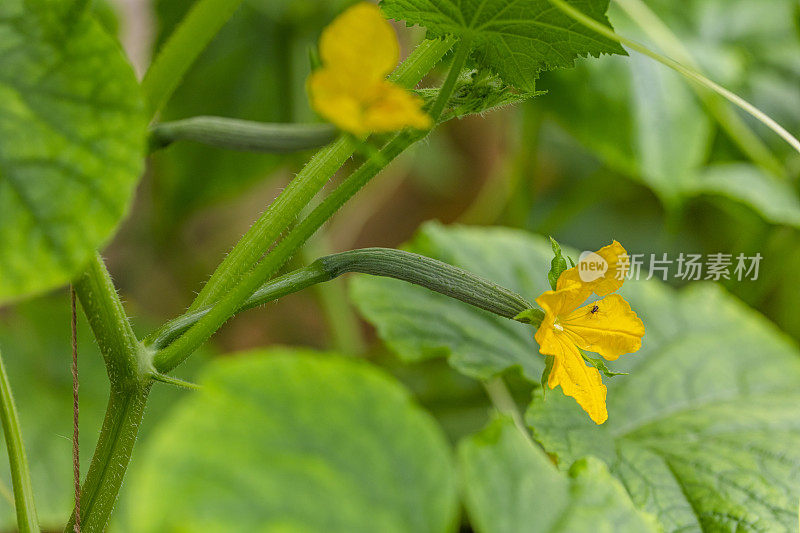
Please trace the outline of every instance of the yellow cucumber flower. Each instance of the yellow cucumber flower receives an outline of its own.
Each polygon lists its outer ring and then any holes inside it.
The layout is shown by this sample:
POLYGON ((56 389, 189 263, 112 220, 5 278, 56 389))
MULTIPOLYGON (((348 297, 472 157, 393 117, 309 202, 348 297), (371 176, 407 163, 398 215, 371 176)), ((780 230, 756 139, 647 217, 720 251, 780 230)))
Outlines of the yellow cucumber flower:
POLYGON ((542 354, 553 356, 554 360, 548 379, 548 386, 552 389, 559 385, 565 394, 574 398, 596 424, 601 424, 607 420, 606 395, 607 390, 596 367, 587 365, 580 350, 598 353, 608 360, 615 360, 622 354, 635 352, 640 348, 645 330, 642 322, 624 299, 619 295, 611 293, 619 289, 623 283, 624 264, 622 258, 628 256, 623 247, 616 241, 595 253, 606 261, 608 267, 602 275, 588 282, 583 281, 580 274, 581 264, 563 272, 557 281, 556 290, 546 291, 535 302, 544 310, 545 316, 535 336, 542 354), (604 298, 580 307, 592 293, 604 298))
POLYGON ((360 137, 373 133, 394 131, 409 127, 425 130, 431 126, 431 118, 422 111, 423 102, 421 98, 386 80, 386 76, 396 67, 399 59, 399 46, 393 27, 384 19, 377 5, 364 2, 354 5, 345 11, 323 30, 319 47, 322 66, 311 74, 308 82, 311 104, 318 113, 341 129, 360 137))

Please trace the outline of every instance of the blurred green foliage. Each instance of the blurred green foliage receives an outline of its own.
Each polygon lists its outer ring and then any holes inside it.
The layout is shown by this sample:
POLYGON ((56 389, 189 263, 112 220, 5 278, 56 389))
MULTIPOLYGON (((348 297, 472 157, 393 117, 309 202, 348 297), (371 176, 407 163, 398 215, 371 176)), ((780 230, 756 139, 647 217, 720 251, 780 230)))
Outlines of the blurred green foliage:
POLYGON ((178 405, 169 425, 161 429, 144 452, 144 462, 134 475, 127 529, 138 532, 191 530, 216 531, 325 531, 450 532, 457 516, 455 473, 450 450, 435 420, 413 403, 409 394, 391 378, 366 363, 334 355, 286 348, 250 353, 209 365, 200 381, 204 391, 178 405))
POLYGON ((127 211, 143 168, 145 121, 142 95, 131 68, 115 42, 92 17, 80 17, 68 29, 53 25, 56 8, 47 3, 7 0, 0 7, 0 97, 4 101, 0 111, 0 215, 0 304, 60 287, 77 273, 96 249, 107 242, 127 211))
MULTIPOLYGON (((674 73, 641 56, 578 60, 575 69, 543 74, 535 87, 548 93, 528 101, 483 69, 462 77, 455 114, 483 113, 446 125, 422 147, 398 160, 324 231, 331 248, 396 244, 407 240, 421 221, 431 219, 511 226, 554 237, 571 249, 595 249, 615 238, 633 253, 760 253, 764 257, 758 281, 720 283, 755 312, 717 286, 688 287, 678 291, 659 283, 629 283, 624 290, 648 328, 643 351, 609 366, 632 374, 608 379, 610 421, 603 427, 591 426, 570 398, 550 393, 544 403, 536 385, 543 366, 530 329, 396 281, 359 278, 352 283, 352 299, 378 332, 366 357, 398 377, 454 442, 460 441, 466 528, 482 531, 520 531, 519 523, 542 525, 572 505, 588 510, 573 525, 588 532, 601 520, 642 531, 648 518, 631 507, 651 512, 667 530, 780 530, 796 524, 798 446, 797 412, 800 269, 800 156, 750 118, 739 119, 759 141, 748 148, 721 123, 727 114, 674 73), (502 373, 541 443, 563 471, 584 454, 599 457, 580 462, 568 474, 554 470, 540 451, 525 447, 507 422, 496 422, 471 438, 489 419, 491 406, 478 380, 502 373), (536 484, 548 479, 553 497, 536 517, 502 511, 509 501, 529 501, 535 471, 536 484), (484 89, 506 109, 488 112, 474 100, 484 89), (757 314, 772 318, 791 340, 757 314)), ((397 383, 362 365, 286 349, 212 363, 204 394, 158 388, 145 428, 115 524, 120 530, 163 529, 171 524, 164 487, 181 496, 173 502, 182 523, 227 526, 234 515, 253 525, 265 520, 262 502, 272 501, 300 523, 332 515, 358 525, 359 512, 385 511, 387 528, 403 529, 405 514, 419 521, 415 530, 448 528, 454 518, 448 451, 437 430, 397 383), (357 424, 360 445, 375 459, 380 449, 403 463, 381 462, 380 505, 357 499, 307 517, 274 487, 340 464, 327 481, 362 480, 370 475, 347 444, 349 423, 357 424), (286 450, 302 450, 295 472, 276 472, 272 467, 286 450), (266 423, 284 423, 288 440, 276 443, 266 423), (312 415, 325 409, 330 413, 318 434, 312 415), (411 449, 405 439, 422 441, 429 456, 411 449), (399 418, 414 426, 409 436, 392 424, 399 418), (403 478, 429 492, 416 494, 396 479, 403 478), (442 473, 438 481, 424 476, 426 467, 442 473)), ((110 263, 141 328, 184 307, 196 287, 179 281, 208 275, 197 265, 215 264, 227 228, 245 229, 271 198, 253 197, 258 184, 290 174, 306 157, 235 153, 180 142, 151 158, 151 195, 142 199, 136 222, 151 222, 160 251, 138 232, 123 231, 109 251, 110 263), (190 235, 193 257, 168 253, 190 235)), ((306 102, 305 81, 317 35, 349 0, 247 0, 191 70, 159 119, 212 115, 277 122, 316 120, 306 102)), ((800 130, 800 7, 789 0, 650 0, 646 2, 707 75, 755 103, 795 134, 800 130)), ((0 340, 19 407, 44 526, 60 528, 70 508, 70 436, 67 296, 61 294, 17 305, 0 313, 0 340)), ((552 251, 545 240, 502 229, 481 230, 430 224, 409 243, 409 249, 461 265, 532 298, 546 289, 552 251)), ((319 302, 304 294, 237 318, 213 342, 224 352, 283 342, 323 347, 329 337, 319 319, 319 302)), ((102 416, 106 393, 100 357, 81 321, 82 439, 85 466, 102 416)), ((613 3, 608 17, 619 32, 670 54, 669 40, 613 3)), ((157 47, 191 5, 191 0, 155 0, 157 47)), ((0 498, 0 525, 12 526, 12 508, 0 498)), ((402 29, 402 43, 414 43, 419 29, 402 29)), ((342 496, 321 490, 312 498, 333 502, 342 496)))
POLYGON ((464 479, 465 507, 476 530, 500 533, 516 533, 522 531, 551 532, 562 531, 596 531, 642 533, 661 531, 654 518, 643 513, 634 506, 621 483, 612 476, 601 461, 590 457, 576 462, 570 469, 568 476, 558 472, 545 453, 525 439, 509 418, 496 420, 482 431, 461 443, 458 456, 464 479))

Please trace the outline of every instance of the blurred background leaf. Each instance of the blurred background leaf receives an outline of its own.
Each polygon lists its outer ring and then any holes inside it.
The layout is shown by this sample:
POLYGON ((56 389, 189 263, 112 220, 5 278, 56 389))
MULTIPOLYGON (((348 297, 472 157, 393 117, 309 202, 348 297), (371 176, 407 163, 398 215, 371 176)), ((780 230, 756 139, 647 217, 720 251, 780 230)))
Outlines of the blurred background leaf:
POLYGON ((498 418, 482 431, 460 443, 458 455, 466 507, 475 531, 479 533, 504 533, 568 531, 572 533, 626 532, 635 533, 660 532, 653 516, 643 514, 633 505, 622 484, 611 476, 603 462, 591 457, 576 462, 567 474, 559 472, 545 453, 507 418, 498 418))
POLYGON ((146 121, 142 96, 131 68, 117 44, 90 15, 77 18, 72 29, 64 33, 58 9, 49 4, 9 0, 0 5, 0 137, 4 138, 0 148, 0 303, 38 294, 68 282, 84 265, 96 248, 107 243, 128 210, 143 167, 146 121))
POLYGON ((289 348, 250 353, 209 365, 200 381, 204 389, 178 405, 145 450, 145 461, 133 475, 128 527, 130 531, 202 530, 207 531, 332 531, 440 532, 453 531, 457 516, 455 476, 451 455, 442 434, 428 414, 414 404, 409 394, 389 376, 360 361, 289 348))

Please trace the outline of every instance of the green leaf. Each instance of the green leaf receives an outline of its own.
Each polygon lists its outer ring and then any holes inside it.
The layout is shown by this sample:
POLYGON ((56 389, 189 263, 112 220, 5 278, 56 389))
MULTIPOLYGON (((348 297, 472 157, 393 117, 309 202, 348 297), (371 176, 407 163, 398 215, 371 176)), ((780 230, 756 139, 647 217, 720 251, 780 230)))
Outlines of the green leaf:
POLYGON ((542 450, 527 438, 507 419, 497 419, 480 433, 461 442, 458 456, 466 507, 471 523, 478 533, 560 532, 593 533, 600 531, 642 533, 659 531, 652 516, 644 515, 635 508, 625 490, 600 461, 590 457, 575 463, 568 475, 559 472, 542 450))
POLYGON ((641 351, 621 358, 614 364, 631 375, 607 382, 609 420, 600 427, 592 423, 572 400, 551 394, 545 402, 534 400, 526 419, 547 451, 557 456, 563 469, 576 459, 590 453, 604 460, 629 491, 635 504, 658 516, 666 531, 789 531, 797 527, 797 495, 800 491, 800 391, 800 354, 797 347, 765 320, 713 284, 697 284, 679 293, 656 283, 627 283, 622 292, 648 328, 641 351))
MULTIPOLYGON (((762 0, 737 0, 733 10, 729 0, 686 0, 678 5, 669 0, 650 0, 647 4, 691 52, 703 69, 724 86, 744 97, 793 133, 800 127, 800 94, 796 89, 800 76, 797 60, 800 49, 800 41, 793 18, 797 8, 797 0, 772 0, 769 5, 770 9, 765 11, 762 0)), ((766 130, 756 129, 770 149, 781 159, 795 152, 777 136, 763 134, 766 130)))
POLYGON ((721 196, 746 205, 770 223, 787 225, 800 228, 800 199, 791 184, 769 175, 755 166, 741 163, 729 163, 710 166, 684 187, 686 194, 721 196))
POLYGON ((549 388, 548 384, 550 375, 555 362, 555 357, 551 355, 545 355, 545 367, 542 373, 540 381, 543 399, 546 395, 546 393, 549 388))
MULTIPOLYGON (((533 338, 534 330, 528 325, 505 319, 422 288, 392 279, 358 276, 351 282, 351 296, 362 315, 377 328, 379 337, 404 361, 410 362, 446 356, 453 367, 470 376, 485 379, 514 367, 519 367, 528 380, 534 383, 538 381, 544 367, 544 361, 533 338)), ((552 255, 550 244, 518 231, 497 228, 477 229, 465 227, 445 227, 435 223, 427 223, 406 249, 461 267, 510 289, 531 300, 549 288, 546 276, 552 255)))
MULTIPOLYGON (((675 207, 683 200, 703 194, 721 195, 749 206, 770 222, 787 223, 772 218, 772 211, 752 202, 743 182, 744 172, 733 178, 734 186, 716 182, 709 190, 702 185, 710 161, 742 157, 737 153, 729 153, 728 141, 714 143, 715 125, 694 91, 678 74, 643 57, 633 56, 629 59, 610 57, 578 64, 574 70, 555 73, 539 83, 549 91, 546 102, 562 126, 610 167, 641 181, 655 192, 666 206, 675 207)), ((657 0, 646 2, 677 35, 678 47, 686 48, 710 77, 751 101, 791 131, 800 126, 800 94, 788 87, 796 87, 799 81, 796 59, 800 53, 800 42, 791 35, 789 19, 793 0, 774 0, 768 13, 759 0, 739 0, 733 10, 727 0, 690 0, 680 3, 657 0)), ((662 49, 620 10, 612 8, 609 15, 620 33, 645 43, 653 49, 662 49)), ((749 172, 760 195, 781 194, 787 186, 768 184, 770 178, 754 168, 749 172)), ((763 139, 778 156, 790 147, 775 136, 767 135, 763 139)), ((653 28, 652 35, 661 35, 661 43, 672 41, 653 28)), ((791 192, 790 197, 796 199, 797 193, 791 192)))
MULTIPOLYGON (((481 114, 523 102, 544 93, 540 91, 528 92, 520 92, 509 86, 502 83, 502 79, 485 69, 465 69, 460 75, 453 93, 448 103, 448 107, 441 117, 440 122, 444 122, 453 118, 460 118, 473 114, 481 114)), ((440 88, 425 88, 415 91, 427 102, 432 103, 438 96, 440 88)))
POLYGON ((567 264, 562 254, 561 248, 557 241, 551 237, 549 237, 554 256, 551 261, 551 266, 547 276, 552 290, 556 290, 558 280, 561 275, 567 268, 567 264))
POLYGON ((136 531, 277 531, 340 532, 367 531, 396 532, 452 532, 458 514, 451 454, 441 432, 430 417, 412 402, 409 393, 388 376, 363 362, 300 350, 286 349, 252 353, 213 362, 201 380, 203 391, 194 393, 177 407, 144 450, 143 463, 131 479, 129 527, 136 531))
MULTIPOLYGON (((609 370, 605 364, 604 359, 591 357, 584 350, 580 350, 582 356, 585 361, 599 370, 606 377, 611 377, 623 375, 627 375, 630 373, 624 372, 614 372, 609 370)), ((544 380, 543 383, 544 386, 544 380)))
POLYGON ((523 311, 513 318, 515 320, 523 323, 532 325, 538 328, 544 318, 544 313, 541 309, 535 308, 531 308, 523 311))
POLYGON ((0 303, 60 286, 76 275, 93 252, 110 238, 129 206, 143 166, 146 129, 143 100, 133 72, 117 43, 89 16, 82 16, 68 29, 56 33, 47 21, 49 17, 32 9, 38 3, 21 0, 4 0, 0 6, 0 139, 0 259, 0 303))
MULTIPOLYGON (((453 2, 449 0, 381 0, 381 6, 388 17, 426 27, 431 36, 440 36, 450 34, 469 41, 479 64, 497 73, 505 83, 525 92, 535 92, 535 83, 540 71, 572 67, 577 57, 607 53, 626 54, 620 46, 575 23, 572 19, 553 7, 547 0, 483 0, 479 2, 453 2)), ((605 14, 609 0, 571 0, 570 4, 602 23, 609 24, 605 14)))

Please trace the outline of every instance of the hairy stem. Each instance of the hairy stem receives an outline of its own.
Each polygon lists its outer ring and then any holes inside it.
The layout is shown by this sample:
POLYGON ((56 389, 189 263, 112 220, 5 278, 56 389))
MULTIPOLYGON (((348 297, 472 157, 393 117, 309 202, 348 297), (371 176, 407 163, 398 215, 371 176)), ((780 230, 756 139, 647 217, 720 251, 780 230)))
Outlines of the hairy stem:
MULTIPOLYGON (((102 532, 107 523, 117 498, 142 418, 150 388, 152 370, 151 353, 137 340, 109 274, 100 256, 96 255, 75 285, 76 291, 103 356, 110 381, 110 400, 95 452, 81 492, 81 526, 83 532, 102 532)), ((74 525, 75 515, 74 511, 66 531, 71 533, 74 525)))
POLYGON ((96 253, 86 270, 75 283, 75 289, 93 332, 96 338, 112 384, 131 384, 139 382, 141 362, 140 347, 109 274, 101 257, 96 253))
MULTIPOLYGON (((236 313, 265 304, 314 285, 332 280, 346 273, 360 273, 397 279, 420 286, 512 320, 521 312, 533 307, 522 296, 510 290, 455 266, 424 256, 404 251, 384 248, 366 248, 321 257, 308 266, 265 283, 240 306, 236 313)), ((154 349, 163 349, 210 312, 212 308, 206 307, 173 319, 144 339, 145 345, 154 349)), ((156 368, 162 370, 157 359, 156 368)))
MULTIPOLYGON (((240 240, 218 267, 189 309, 194 310, 214 303, 227 293, 247 274, 279 237, 288 225, 292 222, 358 147, 350 136, 342 135, 334 143, 318 152, 273 202, 266 211, 240 240)), ((454 39, 427 40, 420 44, 404 62, 390 75, 389 79, 406 88, 414 87, 441 59, 454 44, 454 39)))
POLYGON ((178 25, 160 50, 144 77, 142 87, 153 116, 165 105, 191 66, 203 50, 233 14, 242 2, 242 0, 198 0, 178 25))
POLYGON ((0 355, 0 417, 7 447, 16 511, 18 529, 20 533, 34 533, 40 531, 36 512, 33 492, 27 459, 23 443, 20 424, 16 407, 2 358, 0 355))
MULTIPOLYGON (((116 502, 138 433, 150 389, 149 385, 130 389, 120 390, 116 385, 112 384, 109 402, 97 446, 81 492, 81 530, 86 533, 103 532, 116 502)), ((64 533, 72 533, 75 522, 74 510, 64 533)))
MULTIPOLYGON (((367 349, 363 336, 361 324, 351 303, 347 297, 345 283, 333 281, 331 282, 318 284, 313 287, 313 292, 316 298, 318 306, 325 320, 327 333, 333 348, 343 354, 354 355, 362 354, 367 349)), ((331 249, 326 228, 322 229, 300 249, 300 258, 305 263, 312 262, 321 255, 330 253, 331 249)))
POLYGON ((428 112, 435 124, 441 116, 453 92, 459 76, 462 70, 471 49, 471 47, 469 39, 461 39, 456 46, 455 53, 449 69, 447 77, 442 85, 437 98, 428 112))
POLYGON ((300 212, 353 153, 355 144, 350 136, 342 135, 333 143, 316 154, 273 202, 266 211, 242 238, 222 262, 190 307, 193 310, 212 304, 229 291, 258 261, 269 247, 292 222, 300 212))
MULTIPOLYGON (((274 276, 281 267, 285 265, 299 247, 354 194, 383 168, 382 164, 375 163, 371 158, 350 176, 301 222, 296 225, 277 246, 214 305, 207 314, 171 345, 156 354, 154 364, 159 371, 167 372, 182 362, 222 326, 264 282, 274 276)), ((412 144, 423 137, 425 133, 399 133, 380 153, 381 163, 389 162, 412 144)))
MULTIPOLYGON (((329 274, 316 263, 299 269, 270 281, 256 291, 237 309, 236 313, 259 306, 312 286, 332 279, 329 274)), ((213 307, 207 306, 184 314, 166 323, 143 340, 146 346, 156 350, 160 350, 166 347, 210 312, 213 307)), ((157 370, 162 373, 167 370, 161 361, 161 357, 156 357, 154 363, 157 370)))
POLYGON ((275 153, 285 153, 322 147, 334 140, 336 133, 334 128, 327 124, 301 124, 267 123, 219 117, 199 116, 187 119, 157 124, 150 129, 150 146, 151 152, 165 147, 176 141, 187 140, 217 147, 240 151, 275 153))
MULTIPOLYGON (((426 136, 430 132, 417 130, 400 132, 384 146, 376 156, 370 158, 341 184, 302 221, 291 230, 260 263, 256 265, 231 288, 207 314, 171 345, 156 354, 154 363, 159 371, 167 372, 182 362, 214 334, 261 285, 277 273, 300 247, 343 205, 387 165, 406 149, 426 136)), ((431 112, 434 124, 449 100, 455 86, 455 81, 469 52, 468 44, 462 42, 431 112)))

